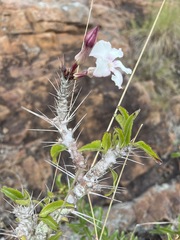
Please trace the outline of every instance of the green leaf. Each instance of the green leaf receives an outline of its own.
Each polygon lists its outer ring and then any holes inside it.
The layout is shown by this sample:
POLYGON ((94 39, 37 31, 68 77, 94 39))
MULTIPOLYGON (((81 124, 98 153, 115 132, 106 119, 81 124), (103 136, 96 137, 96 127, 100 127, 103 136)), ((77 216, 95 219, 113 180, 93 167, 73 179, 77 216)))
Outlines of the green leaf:
POLYGON ((101 148, 101 141, 100 140, 97 140, 93 141, 90 143, 83 146, 78 150, 80 151, 99 151, 101 148))
POLYGON ((111 141, 112 148, 116 147, 118 145, 119 141, 118 135, 114 130, 112 137, 112 143, 111 141))
POLYGON ((22 200, 14 200, 16 204, 17 204, 25 206, 29 206, 31 202, 31 199, 26 199, 22 200))
POLYGON ((30 204, 31 200, 31 198, 29 194, 26 190, 23 190, 23 193, 19 191, 18 190, 13 188, 9 188, 5 186, 1 189, 1 192, 5 194, 5 195, 16 203, 20 205, 26 205, 26 206, 30 204))
POLYGON ((117 128, 116 127, 114 131, 117 133, 118 137, 118 142, 120 148, 123 144, 124 142, 124 134, 122 130, 123 129, 117 128))
POLYGON ((116 185, 118 178, 118 174, 112 169, 110 169, 112 175, 113 181, 113 186, 111 190, 106 194, 104 195, 106 196, 110 196, 114 191, 114 189, 116 185))
POLYGON ((171 154, 171 157, 174 158, 179 158, 180 156, 180 152, 178 151, 179 152, 175 152, 171 154))
POLYGON ((138 110, 136 111, 130 115, 126 121, 124 128, 124 146, 126 146, 130 143, 131 139, 132 131, 133 123, 138 114, 139 114, 140 110, 138 110))
POLYGON ((55 231, 57 231, 59 227, 58 223, 49 215, 49 216, 39 218, 39 220, 40 220, 49 226, 49 228, 50 228, 55 231))
POLYGON ((172 225, 170 225, 163 227, 159 225, 157 225, 155 229, 151 231, 152 233, 163 234, 169 234, 173 235, 178 234, 179 236, 180 232, 180 231, 177 230, 179 229, 172 229, 172 225))
POLYGON ((47 239, 50 240, 59 240, 60 238, 61 235, 62 237, 62 232, 59 232, 49 238, 47 239))
POLYGON ((118 109, 125 120, 127 120, 129 116, 129 114, 126 109, 121 106, 119 106, 118 109))
POLYGON ((111 133, 105 132, 102 139, 102 148, 104 149, 105 153, 106 153, 111 146, 111 133))
POLYGON ((22 199, 20 200, 24 199, 24 195, 19 191, 17 189, 11 188, 4 186, 1 188, 1 192, 6 196, 12 200, 14 201, 18 200, 22 199))
POLYGON ((128 118, 129 118, 129 114, 126 109, 120 106, 119 105, 118 109, 120 113, 121 114, 117 114, 115 117, 116 120, 119 124, 123 131, 124 131, 125 124, 128 118))
POLYGON ((57 162, 57 158, 61 152, 67 149, 65 145, 61 144, 56 144, 52 146, 50 152, 51 157, 53 162, 56 164, 57 162))
MULTIPOLYGON (((124 140, 122 146, 127 146, 131 140, 132 131, 133 123, 134 119, 136 118, 140 111, 140 110, 137 111, 130 115, 129 114, 126 110, 126 109, 120 106, 119 105, 118 109, 120 112, 120 114, 117 114, 115 117, 116 120, 119 124, 123 132, 124 138, 124 140)), ((121 140, 123 138, 122 133, 120 136, 121 140)))
POLYGON ((126 119, 124 119, 124 118, 121 114, 117 114, 115 117, 115 119, 118 123, 122 129, 123 130, 124 130, 124 126, 126 121, 126 119))
POLYGON ((17 204, 26 206, 30 205, 31 201, 31 198, 27 190, 23 190, 23 194, 22 192, 23 196, 23 199, 19 199, 15 200, 15 204, 16 202, 17 204))
POLYGON ((126 146, 130 143, 131 139, 132 131, 134 120, 137 116, 139 114, 140 110, 138 110, 136 111, 130 115, 126 121, 124 128, 124 144, 122 145, 126 146))
POLYGON ((74 205, 67 203, 66 203, 62 200, 57 200, 59 201, 55 201, 46 205, 41 211, 39 214, 39 217, 45 217, 49 214, 62 207, 63 206, 67 208, 74 208, 74 205))
POLYGON ((140 141, 133 143, 133 147, 134 146, 138 148, 141 149, 145 152, 151 157, 155 160, 155 162, 159 164, 160 166, 162 163, 162 161, 157 154, 153 151, 151 147, 143 141, 140 141))

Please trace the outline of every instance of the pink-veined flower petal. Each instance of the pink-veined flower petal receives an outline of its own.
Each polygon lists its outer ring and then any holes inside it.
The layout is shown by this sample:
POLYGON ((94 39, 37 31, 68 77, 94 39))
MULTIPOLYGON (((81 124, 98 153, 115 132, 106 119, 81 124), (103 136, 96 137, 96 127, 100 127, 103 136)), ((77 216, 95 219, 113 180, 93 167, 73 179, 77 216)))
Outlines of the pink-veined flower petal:
POLYGON ((117 70, 114 70, 113 73, 115 74, 112 74, 111 80, 114 81, 116 86, 118 86, 119 89, 122 88, 123 78, 121 72, 117 70))
POLYGON ((120 60, 115 60, 113 63, 115 68, 119 68, 127 74, 131 74, 132 72, 133 71, 129 68, 126 68, 122 63, 120 60))
POLYGON ((97 42, 94 46, 89 56, 92 56, 96 58, 102 58, 107 59, 110 51, 111 51, 111 46, 110 42, 107 42, 103 40, 101 40, 97 42))
POLYGON ((100 58, 99 57, 96 61, 96 67, 93 73, 94 76, 99 77, 105 77, 110 75, 111 73, 110 68, 109 70, 108 62, 100 58))

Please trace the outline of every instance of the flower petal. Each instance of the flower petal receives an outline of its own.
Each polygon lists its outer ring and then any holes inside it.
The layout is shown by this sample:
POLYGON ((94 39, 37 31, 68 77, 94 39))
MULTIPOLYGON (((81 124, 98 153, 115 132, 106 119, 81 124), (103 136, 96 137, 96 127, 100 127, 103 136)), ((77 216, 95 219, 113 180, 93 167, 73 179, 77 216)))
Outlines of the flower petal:
POLYGON ((123 57, 123 53, 121 49, 118 49, 112 48, 110 52, 109 53, 109 59, 112 61, 117 58, 122 58, 123 57))
POLYGON ((97 42, 94 46, 92 50, 89 55, 90 56, 92 56, 96 58, 103 58, 107 59, 110 51, 111 51, 112 47, 111 49, 111 45, 110 42, 107 42, 103 40, 101 40, 97 42))
POLYGON ((93 73, 94 76, 99 77, 105 77, 110 75, 111 73, 110 68, 109 70, 108 62, 100 58, 98 58, 96 62, 96 67, 93 73))
POLYGON ((122 88, 123 78, 121 72, 117 70, 114 70, 113 74, 114 72, 114 75, 112 75, 111 80, 114 81, 116 86, 118 86, 119 89, 122 88))
POLYGON ((114 67, 119 68, 127 74, 131 74, 132 72, 133 71, 129 68, 126 68, 122 63, 120 60, 117 60, 113 62, 114 67))

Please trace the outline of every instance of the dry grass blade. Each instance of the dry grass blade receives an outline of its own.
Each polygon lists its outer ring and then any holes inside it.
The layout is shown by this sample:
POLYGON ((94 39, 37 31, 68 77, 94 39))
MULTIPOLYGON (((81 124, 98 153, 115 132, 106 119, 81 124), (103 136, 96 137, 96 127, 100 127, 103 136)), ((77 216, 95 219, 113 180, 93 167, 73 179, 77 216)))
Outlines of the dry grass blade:
MULTIPOLYGON (((154 29, 156 25, 163 8, 166 1, 167 0, 163 0, 153 24, 146 40, 139 57, 136 63, 131 76, 120 99, 116 109, 112 118, 107 129, 107 131, 109 131, 111 127, 114 120, 116 114, 118 110, 118 106, 120 106, 127 90, 132 80, 138 66, 144 53, 144 52, 151 37, 154 29)), ((109 205, 108 212, 107 212, 103 226, 99 240, 101 240, 103 235, 103 232, 105 228, 107 221, 111 208, 116 192, 118 186, 121 179, 121 177, 125 168, 129 156, 129 152, 125 160, 120 173, 118 180, 116 184, 115 190, 110 203, 109 205)), ((95 160, 93 163, 97 160, 95 158, 95 160)), ((135 142, 135 138, 136 138, 135 136, 134 140, 135 142)), ((98 155, 97 153, 96 158, 98 155)))

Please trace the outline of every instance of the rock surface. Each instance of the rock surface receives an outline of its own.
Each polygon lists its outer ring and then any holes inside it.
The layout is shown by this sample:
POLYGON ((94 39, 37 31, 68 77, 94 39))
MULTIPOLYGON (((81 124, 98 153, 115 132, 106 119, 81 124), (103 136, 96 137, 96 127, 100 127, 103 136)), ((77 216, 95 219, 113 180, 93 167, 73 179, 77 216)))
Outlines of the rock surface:
POLYGON ((138 228, 142 228, 145 226, 147 228, 151 227, 156 224, 157 220, 160 222, 168 221, 166 222, 172 222, 176 219, 177 221, 178 214, 180 207, 180 187, 179 176, 176 180, 169 183, 169 184, 165 183, 161 185, 156 185, 150 188, 139 197, 134 199, 133 201, 122 204, 115 204, 112 208, 108 220, 108 224, 110 231, 115 231, 118 227, 122 230, 126 229, 130 229, 135 230, 135 226, 138 232, 138 228), (138 224, 138 226, 135 225, 138 224))
MULTIPOLYGON (((0 5, 1 20, 0 25, 0 144, 0 159, 1 185, 19 188, 26 187, 36 195, 46 190, 46 186, 51 184, 53 170, 46 161, 49 157, 49 148, 44 148, 43 142, 54 142, 57 138, 56 134, 51 132, 30 131, 27 129, 44 129, 50 126, 23 110, 22 106, 34 111, 38 110, 49 116, 53 116, 49 106, 53 105, 53 96, 48 93, 54 93, 53 88, 48 79, 54 82, 62 58, 65 54, 65 62, 70 66, 74 57, 78 52, 81 46, 91 1, 86 0, 72 1, 44 0, 40 1, 32 0, 25 1, 19 0, 1 0, 0 5)), ((164 166, 158 166, 150 159, 144 159, 139 156, 134 157, 137 161, 144 164, 144 166, 129 162, 121 182, 121 186, 126 187, 127 191, 120 196, 120 200, 129 201, 123 211, 129 211, 126 227, 145 221, 157 221, 167 217, 172 219, 179 210, 173 203, 180 204, 176 198, 179 187, 177 182, 179 171, 178 160, 173 159, 169 156, 174 150, 174 143, 178 143, 180 136, 180 93, 167 99, 166 110, 158 103, 158 94, 153 80, 132 82, 122 104, 131 112, 142 109, 139 117, 136 122, 135 135, 141 123, 145 123, 138 137, 148 142, 157 152, 164 161, 164 166), (152 207, 157 205, 164 199, 164 206, 168 211, 164 212, 161 207, 155 215, 156 209, 152 207), (158 189, 155 184, 159 184, 163 187, 158 189), (134 199, 134 203, 128 203, 134 199), (143 214, 147 215, 146 219, 143 214)), ((77 123, 83 115, 88 114, 82 124, 83 131, 80 137, 80 144, 87 143, 92 140, 100 138, 107 127, 114 111, 122 91, 118 90, 110 80, 106 79, 84 79, 78 82, 78 88, 82 87, 81 96, 77 99, 77 104, 92 90, 89 96, 78 112, 73 124, 77 123)), ((101 0, 94 4, 90 22, 90 26, 100 25, 99 39, 110 41, 114 47, 122 47, 126 57, 123 62, 128 66, 128 55, 131 51, 131 46, 128 40, 129 34, 125 29, 130 29, 131 22, 144 18, 148 11, 149 1, 101 0)), ((5 204, 1 196, 0 201, 1 205, 5 204)))

